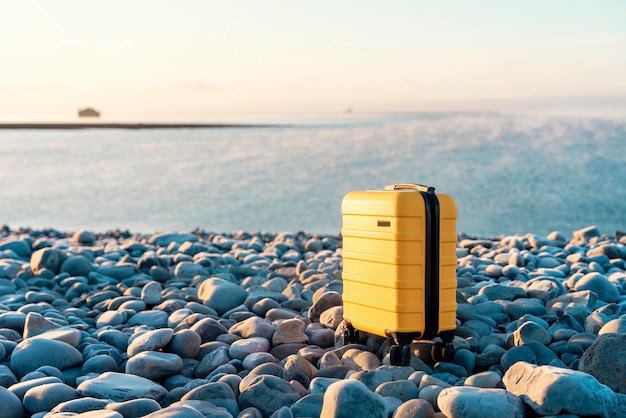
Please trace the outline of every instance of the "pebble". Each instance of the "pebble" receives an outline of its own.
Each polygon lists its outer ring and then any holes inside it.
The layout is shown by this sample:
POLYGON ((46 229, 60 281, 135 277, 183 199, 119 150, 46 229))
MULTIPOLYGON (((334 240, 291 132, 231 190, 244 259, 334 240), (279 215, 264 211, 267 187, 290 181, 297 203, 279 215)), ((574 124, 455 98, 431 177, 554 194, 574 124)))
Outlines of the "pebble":
POLYGON ((75 388, 73 388, 63 383, 51 383, 34 387, 26 392, 22 400, 25 410, 32 414, 49 411, 59 404, 63 402, 77 398, 79 396, 75 388))
POLYGON ((83 356, 76 348, 71 345, 61 341, 38 338, 29 338, 19 343, 15 348, 11 354, 10 365, 12 371, 20 378, 42 366, 49 365, 62 370, 83 364, 83 356))
POLYGON ((274 346, 287 343, 309 343, 309 338, 305 331, 306 325, 303 321, 295 318, 278 321, 277 320, 276 329, 271 338, 272 344, 274 346))
POLYGON ((211 382, 195 388, 186 393, 181 399, 183 401, 193 400, 204 401, 211 403, 216 407, 224 408, 230 414, 233 416, 237 416, 240 411, 234 392, 228 384, 221 382, 211 382))
POLYGON ((518 413, 517 398, 538 416, 549 416, 560 405, 560 415, 589 413, 566 396, 579 390, 557 391, 551 377, 568 385, 583 379, 598 398, 580 390, 585 404, 596 404, 596 416, 620 416, 626 409, 621 363, 624 331, 625 261, 624 240, 601 235, 594 227, 569 240, 556 231, 545 237, 531 234, 488 239, 460 236, 458 248, 457 332, 453 342, 456 353, 451 362, 434 363, 430 357, 431 342, 413 344, 409 367, 390 366, 388 354, 391 341, 362 332, 359 345, 342 346, 343 320, 340 237, 324 237, 307 234, 236 233, 140 234, 84 232, 68 233, 0 229, 0 401, 11 416, 58 417, 69 414, 121 417, 217 416, 270 417, 355 415, 354 408, 339 407, 329 394, 340 392, 342 401, 358 395, 372 409, 368 416, 454 416, 470 399, 466 417, 487 396, 491 406, 478 414, 518 413), (530 374, 539 381, 531 390, 509 382, 522 364, 540 372, 521 372, 520 383, 530 374), (536 396, 542 403, 549 411, 532 407, 536 396), (575 372, 581 375, 562 377, 563 372, 575 372))
POLYGON ((502 379, 501 375, 493 371, 485 371, 470 376, 464 381, 464 385, 482 388, 495 388, 499 387, 502 383, 502 379))
POLYGON ((198 298, 206 305, 214 309, 220 315, 242 304, 246 299, 248 295, 245 289, 234 283, 218 278, 211 278, 202 282, 198 289, 198 298))
POLYGON ((155 351, 143 351, 128 359, 125 368, 125 372, 131 374, 143 377, 152 380, 159 380, 166 377, 177 374, 183 369, 183 361, 178 355, 174 354, 155 351))
POLYGON ((578 291, 587 290, 591 291, 597 295, 600 300, 609 303, 617 302, 619 298, 619 292, 616 286, 608 280, 606 276, 597 272, 591 272, 579 279, 574 286, 574 290, 578 291))
POLYGON ((77 388, 78 393, 82 396, 89 396, 102 399, 108 399, 118 402, 141 398, 148 398, 158 401, 165 397, 167 390, 160 385, 146 378, 130 374, 110 372, 106 372, 92 379, 86 380, 79 384, 77 388))
POLYGON ((166 328, 164 329, 160 329, 148 331, 139 335, 135 338, 129 341, 127 352, 130 357, 137 355, 141 352, 158 350, 166 346, 171 340, 174 334, 173 330, 166 328))
POLYGON ((561 413, 569 413, 581 416, 594 415, 608 418, 613 416, 617 406, 616 395, 611 389, 600 383, 591 375, 578 371, 549 366, 537 366, 524 362, 518 362, 509 368, 503 378, 504 385, 508 391, 518 396, 540 416, 557 415, 561 413))
POLYGON ((265 416, 269 416, 284 406, 291 406, 301 397, 297 390, 288 382, 276 376, 270 375, 260 375, 253 378, 240 393, 239 402, 240 407, 244 409, 250 407, 257 408, 265 416))
POLYGON ((0 410, 0 418, 22 418, 24 415, 24 408, 22 404, 22 400, 12 392, 1 386, 0 387, 0 404, 3 406, 0 410))
POLYGON ((320 417, 324 418, 328 417, 345 418, 357 416, 376 418, 386 418, 388 414, 388 410, 387 405, 383 397, 374 393, 358 380, 340 380, 331 384, 325 391, 323 399, 323 404, 320 417))
POLYGON ((470 417, 493 418, 509 417, 522 418, 525 416, 525 409, 522 401, 519 397, 508 391, 503 389, 489 389, 466 386, 446 388, 442 390, 437 399, 438 406, 447 418, 465 418, 470 417))
POLYGON ((626 394, 626 379, 624 378, 626 369, 626 333, 615 333, 613 334, 602 334, 586 349, 580 359, 579 370, 588 373, 593 376, 601 383, 608 386, 617 393, 626 394))

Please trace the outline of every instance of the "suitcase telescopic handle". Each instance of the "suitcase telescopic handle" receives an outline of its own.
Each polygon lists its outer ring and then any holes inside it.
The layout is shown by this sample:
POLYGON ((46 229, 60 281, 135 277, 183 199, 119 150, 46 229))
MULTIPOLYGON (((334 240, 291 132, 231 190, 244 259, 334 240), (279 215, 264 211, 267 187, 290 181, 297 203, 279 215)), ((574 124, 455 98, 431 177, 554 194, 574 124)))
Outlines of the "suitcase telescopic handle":
POLYGON ((435 188, 431 186, 427 186, 419 184, 412 184, 406 183, 404 184, 396 184, 385 186, 385 190, 399 190, 406 189, 422 191, 426 192, 433 193, 435 192, 435 188))

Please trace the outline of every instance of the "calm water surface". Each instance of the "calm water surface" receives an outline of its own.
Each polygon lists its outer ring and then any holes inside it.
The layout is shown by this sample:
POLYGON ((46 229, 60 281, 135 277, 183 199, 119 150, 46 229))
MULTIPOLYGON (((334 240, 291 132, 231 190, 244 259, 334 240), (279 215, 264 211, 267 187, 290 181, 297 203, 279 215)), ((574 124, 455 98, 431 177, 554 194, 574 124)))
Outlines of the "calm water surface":
POLYGON ((341 227, 341 199, 350 190, 382 188, 385 184, 415 182, 432 185, 455 198, 459 208, 458 231, 484 236, 533 232, 544 235, 555 229, 569 236, 573 230, 595 224, 603 234, 626 229, 626 120, 610 119, 488 114, 419 115, 342 119, 274 128, 225 129, 0 131, 0 223, 13 227, 54 228, 68 231, 83 228, 99 231, 120 228, 135 232, 188 231, 196 227, 223 233, 237 230, 298 231, 338 234, 341 227))

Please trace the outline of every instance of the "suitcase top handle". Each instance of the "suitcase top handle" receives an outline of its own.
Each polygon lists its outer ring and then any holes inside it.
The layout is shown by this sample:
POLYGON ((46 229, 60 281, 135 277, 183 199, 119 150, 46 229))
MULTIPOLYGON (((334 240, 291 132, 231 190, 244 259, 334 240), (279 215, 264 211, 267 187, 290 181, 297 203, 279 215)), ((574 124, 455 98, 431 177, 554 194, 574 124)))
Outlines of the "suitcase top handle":
POLYGON ((421 191, 430 193, 434 193, 435 192, 435 188, 431 186, 427 186, 418 184, 411 184, 405 183, 407 184, 396 184, 385 186, 384 190, 396 190, 407 189, 421 191))

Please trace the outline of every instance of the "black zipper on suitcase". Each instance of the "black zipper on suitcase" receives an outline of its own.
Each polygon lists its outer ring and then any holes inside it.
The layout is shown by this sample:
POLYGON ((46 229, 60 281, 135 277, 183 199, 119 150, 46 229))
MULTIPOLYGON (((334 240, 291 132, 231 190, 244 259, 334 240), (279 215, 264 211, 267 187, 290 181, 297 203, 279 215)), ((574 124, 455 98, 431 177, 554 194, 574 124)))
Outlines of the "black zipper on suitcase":
POLYGON ((440 286, 439 282, 440 234, 440 210, 438 198, 436 196, 433 189, 429 188, 429 192, 421 192, 425 202, 425 307, 425 326, 423 338, 427 339, 431 339, 437 336, 439 325, 439 290, 440 286))

